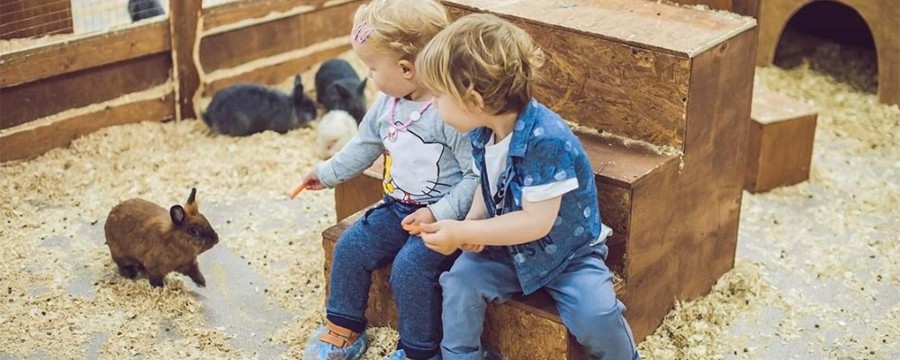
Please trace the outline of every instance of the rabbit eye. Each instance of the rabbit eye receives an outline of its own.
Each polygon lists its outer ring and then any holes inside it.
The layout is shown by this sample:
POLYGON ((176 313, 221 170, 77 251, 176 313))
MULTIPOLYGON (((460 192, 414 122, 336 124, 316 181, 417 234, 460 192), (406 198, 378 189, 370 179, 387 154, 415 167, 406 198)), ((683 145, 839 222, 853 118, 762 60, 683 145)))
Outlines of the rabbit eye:
POLYGON ((194 236, 199 236, 199 230, 196 228, 190 228, 189 231, 190 234, 194 236))

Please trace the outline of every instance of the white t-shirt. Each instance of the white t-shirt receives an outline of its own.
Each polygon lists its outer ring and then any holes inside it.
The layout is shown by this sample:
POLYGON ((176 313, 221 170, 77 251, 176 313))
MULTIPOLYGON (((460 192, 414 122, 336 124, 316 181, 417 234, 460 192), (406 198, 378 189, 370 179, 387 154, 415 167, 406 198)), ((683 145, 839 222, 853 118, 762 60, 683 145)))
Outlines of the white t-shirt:
MULTIPOLYGON (((490 181, 490 195, 496 195, 499 182, 499 178, 505 169, 512 135, 510 134, 498 143, 494 143, 493 135, 485 146, 485 162, 488 178, 490 181)), ((563 180, 542 185, 523 187, 523 197, 530 202, 537 202, 550 199, 564 194, 577 188, 579 185, 577 178, 563 180)), ((601 223, 601 232, 597 239, 591 244, 592 246, 604 240, 612 234, 612 229, 605 224, 601 223)), ((477 166, 473 164, 474 174, 481 175, 480 171, 477 166)), ((490 200, 485 198, 486 206, 490 206, 490 200)))
MULTIPOLYGON (((493 135, 485 146, 485 162, 491 195, 497 194, 500 177, 505 169, 512 135, 511 134, 495 144, 493 135)), ((536 202, 550 199, 564 194, 577 188, 579 184, 577 178, 573 178, 541 185, 524 187, 523 192, 524 200, 531 202, 536 202)), ((473 165, 475 173, 481 175, 477 166, 473 165)), ((490 203, 487 198, 485 203, 490 203)))

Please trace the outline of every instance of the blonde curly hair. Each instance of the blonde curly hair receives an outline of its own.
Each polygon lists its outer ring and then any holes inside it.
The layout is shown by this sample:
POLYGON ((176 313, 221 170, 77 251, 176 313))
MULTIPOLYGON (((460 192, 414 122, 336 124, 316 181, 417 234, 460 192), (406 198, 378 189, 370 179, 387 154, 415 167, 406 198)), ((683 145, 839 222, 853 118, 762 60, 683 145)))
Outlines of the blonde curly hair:
POLYGON ((354 17, 354 38, 380 52, 389 52, 397 55, 402 59, 414 61, 418 53, 428 42, 432 37, 449 24, 449 18, 444 7, 438 2, 434 0, 374 0, 369 3, 360 7, 354 17), (357 38, 359 31, 364 32, 357 38))
POLYGON ((478 93, 482 98, 485 111, 495 115, 522 111, 531 99, 537 72, 544 62, 544 53, 534 44, 530 35, 522 29, 496 16, 488 14, 473 14, 462 17, 435 36, 421 52, 416 62, 419 77, 423 84, 433 92, 449 96, 459 104, 474 106, 473 92, 478 93))

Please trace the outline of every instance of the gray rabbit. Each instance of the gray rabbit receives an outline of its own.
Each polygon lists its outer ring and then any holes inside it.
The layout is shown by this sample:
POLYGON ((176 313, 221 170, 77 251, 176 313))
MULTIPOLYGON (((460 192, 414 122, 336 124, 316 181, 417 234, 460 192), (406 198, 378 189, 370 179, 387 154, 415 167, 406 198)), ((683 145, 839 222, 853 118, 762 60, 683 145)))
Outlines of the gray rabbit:
POLYGON ((166 14, 159 0, 129 0, 127 5, 128 11, 133 22, 166 14))
POLYGON ((360 80, 358 75, 349 63, 342 59, 330 59, 323 63, 316 73, 315 80, 317 101, 328 111, 333 110, 342 110, 348 112, 359 124, 366 113, 366 102, 364 92, 367 79, 360 80))
POLYGON ((317 112, 314 101, 303 91, 302 78, 298 74, 295 78, 293 93, 289 95, 275 89, 253 84, 236 84, 217 92, 202 116, 204 121, 212 131, 219 134, 235 136, 245 136, 269 130, 283 134, 290 130, 303 126, 307 126, 311 120, 316 118, 317 112))

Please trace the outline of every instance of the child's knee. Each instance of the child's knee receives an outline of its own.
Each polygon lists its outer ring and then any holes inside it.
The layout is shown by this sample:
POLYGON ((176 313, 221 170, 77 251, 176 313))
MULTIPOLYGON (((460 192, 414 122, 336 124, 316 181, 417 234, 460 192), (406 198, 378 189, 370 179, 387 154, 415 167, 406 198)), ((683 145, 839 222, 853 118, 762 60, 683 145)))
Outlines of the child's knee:
POLYGON ((610 355, 617 354, 609 358, 624 358, 631 359, 635 350, 630 330, 623 316, 624 305, 617 301, 615 305, 610 308, 590 307, 584 307, 575 312, 568 320, 570 332, 592 353, 600 352, 610 355))

